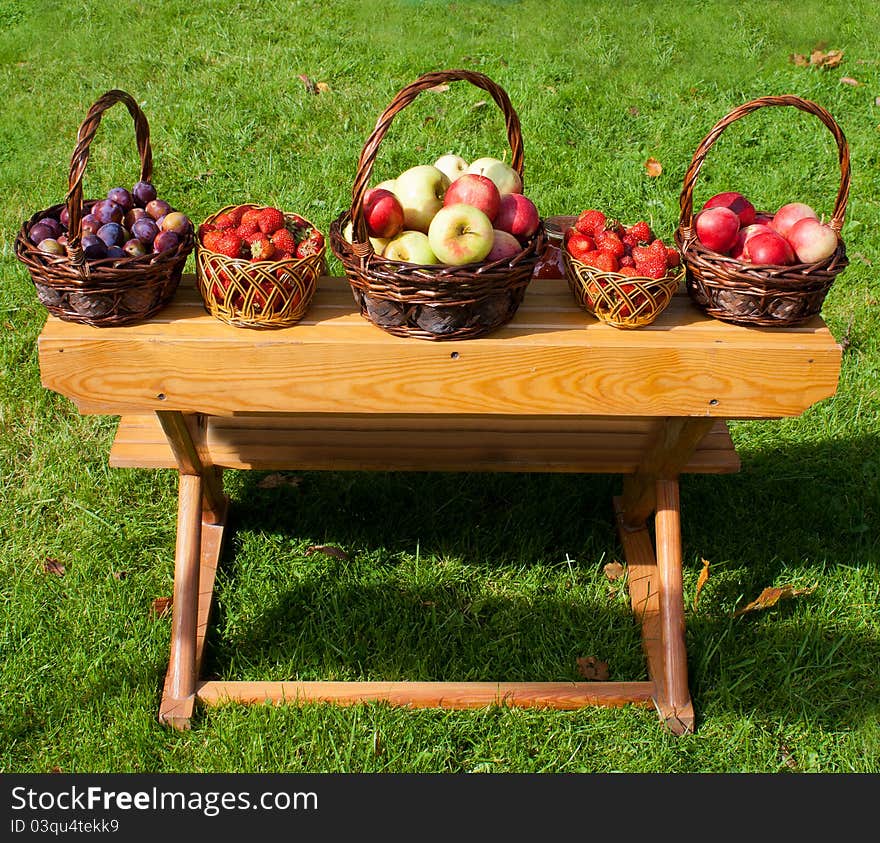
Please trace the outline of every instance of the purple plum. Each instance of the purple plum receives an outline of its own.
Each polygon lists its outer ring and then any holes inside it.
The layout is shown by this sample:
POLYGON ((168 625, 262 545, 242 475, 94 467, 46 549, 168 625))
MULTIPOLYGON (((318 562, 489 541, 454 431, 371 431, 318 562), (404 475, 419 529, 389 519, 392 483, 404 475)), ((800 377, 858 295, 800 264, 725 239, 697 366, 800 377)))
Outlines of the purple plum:
POLYGON ((41 220, 33 225, 30 229, 28 236, 31 242, 35 245, 39 246, 41 242, 49 238, 56 239, 60 231, 56 231, 48 222, 41 220))
POLYGON ((132 235, 146 245, 152 247, 153 242, 159 232, 158 226, 156 225, 155 221, 148 217, 144 217, 134 222, 131 231, 132 235))
POLYGON ((102 224, 93 214, 89 213, 82 217, 82 232, 83 236, 90 234, 96 234, 102 224))
POLYGON ((125 213, 134 207, 134 201, 130 192, 125 187, 114 187, 109 190, 107 194, 107 199, 111 200, 121 207, 125 213))
POLYGON ((159 199, 154 199, 145 206, 146 213, 155 220, 157 220, 173 210, 167 201, 159 199))
POLYGON ((122 223, 130 230, 132 229, 134 222, 143 217, 147 216, 146 211, 142 208, 138 207, 134 207, 126 213, 122 223))
POLYGON ((107 257, 107 245, 96 235, 85 235, 82 239, 82 246, 86 259, 90 260, 101 259, 107 257))
POLYGON ((66 205, 60 210, 59 220, 62 226, 66 229, 69 225, 69 212, 66 205))
POLYGON ((154 186, 150 182, 142 181, 138 181, 133 187, 131 192, 135 205, 143 208, 151 201, 157 198, 157 192, 154 186))
POLYGON ((111 222, 122 223, 124 216, 124 212, 123 208, 113 201, 108 199, 104 199, 96 202, 92 207, 91 212, 101 225, 111 222))
POLYGON ((115 246, 120 246, 129 239, 129 233, 120 223, 111 222, 104 225, 97 231, 97 236, 103 240, 108 247, 115 246))
POLYGON ((107 258, 122 258, 127 256, 127 253, 123 249, 123 248, 117 245, 113 245, 107 247, 107 258))
POLYGON ((171 231, 161 231, 156 237, 153 243, 153 251, 158 253, 175 249, 178 247, 180 241, 178 235, 171 231))

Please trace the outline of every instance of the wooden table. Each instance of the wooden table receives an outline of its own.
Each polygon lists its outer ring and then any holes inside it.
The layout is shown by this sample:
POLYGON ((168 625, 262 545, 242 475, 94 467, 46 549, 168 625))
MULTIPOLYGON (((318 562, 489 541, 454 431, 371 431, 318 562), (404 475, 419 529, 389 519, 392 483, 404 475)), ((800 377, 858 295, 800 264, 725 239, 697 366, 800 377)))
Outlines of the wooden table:
POLYGON ((191 277, 185 277, 173 303, 151 320, 130 327, 97 329, 49 318, 38 341, 42 384, 73 399, 80 412, 121 416, 109 460, 114 467, 177 468, 180 479, 170 659, 159 714, 161 722, 186 729, 196 703, 324 700, 344 704, 377 699, 408 706, 481 707, 493 704, 563 708, 633 704, 655 706, 663 723, 677 734, 693 730, 694 714, 688 686, 682 589, 679 474, 737 472, 740 463, 724 420, 792 417, 836 392, 842 351, 820 318, 798 328, 768 330, 733 326, 704 317, 681 293, 652 326, 632 331, 610 328, 577 309, 564 281, 533 282, 513 322, 488 338, 447 343, 393 337, 362 319, 345 280, 324 277, 306 319, 290 329, 262 331, 229 327, 205 313, 191 277), (649 680, 602 682, 245 682, 200 680, 201 664, 228 504, 222 483, 222 469, 379 470, 615 473, 623 476, 622 490, 613 501, 633 611, 640 622, 649 680))

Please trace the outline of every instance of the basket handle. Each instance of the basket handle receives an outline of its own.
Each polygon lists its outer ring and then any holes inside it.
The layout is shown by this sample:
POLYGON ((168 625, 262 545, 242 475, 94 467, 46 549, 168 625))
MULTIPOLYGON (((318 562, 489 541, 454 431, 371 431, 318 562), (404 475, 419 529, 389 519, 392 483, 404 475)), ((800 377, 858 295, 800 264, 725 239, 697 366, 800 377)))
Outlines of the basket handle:
POLYGON ((352 246, 357 256, 364 258, 373 252, 367 233, 362 206, 379 146, 395 116, 421 93, 443 83, 460 80, 468 82, 488 92, 504 115, 507 135, 512 154, 510 166, 523 178, 523 148, 520 121, 505 90, 483 73, 461 69, 454 69, 424 74, 399 91, 378 120, 374 129, 362 149, 352 190, 352 201, 350 217, 352 221, 352 246))
POLYGON ((841 177, 832 217, 828 224, 838 233, 842 229, 850 187, 850 159, 848 145, 842 130, 829 112, 820 105, 793 95, 778 95, 758 98, 741 105, 719 121, 703 139, 695 152, 686 174, 680 200, 681 211, 679 225, 684 247, 690 245, 695 239, 693 207, 693 187, 708 151, 722 133, 731 123, 760 108, 767 106, 792 106, 815 116, 830 130, 837 144, 841 177))
POLYGON ((103 112, 119 102, 124 103, 134 120, 137 146, 141 163, 140 180, 150 181, 152 174, 152 154, 149 137, 149 125, 146 117, 132 96, 123 90, 113 89, 108 91, 92 105, 78 132, 76 145, 71 160, 69 175, 69 189, 65 200, 69 216, 67 253, 73 266, 87 267, 81 244, 82 236, 83 196, 82 183, 89 156, 90 147, 99 126, 103 112))

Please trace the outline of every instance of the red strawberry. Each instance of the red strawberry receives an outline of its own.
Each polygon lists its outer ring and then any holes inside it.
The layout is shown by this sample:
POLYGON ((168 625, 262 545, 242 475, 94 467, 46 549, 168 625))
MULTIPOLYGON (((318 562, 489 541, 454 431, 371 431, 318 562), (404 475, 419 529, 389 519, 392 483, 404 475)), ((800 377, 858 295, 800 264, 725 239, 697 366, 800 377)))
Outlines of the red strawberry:
POLYGON ((573 233, 570 236, 566 247, 570 255, 577 260, 583 262, 583 256, 592 251, 596 251, 596 245, 592 238, 582 233, 572 229, 573 233))
POLYGON ((320 254, 324 247, 324 239, 321 233, 313 229, 309 236, 298 244, 296 250, 296 258, 304 258, 320 254))
POLYGON ((666 257, 666 247, 662 239, 658 238, 650 243, 648 248, 652 251, 655 256, 662 257, 665 262, 666 257))
POLYGON ((243 240, 233 231, 228 230, 223 232, 222 236, 218 239, 214 251, 231 258, 237 258, 241 256, 243 240))
POLYGON ((201 237, 201 241, 204 248, 210 251, 217 251, 217 245, 222 237, 224 236, 224 231, 215 229, 205 232, 201 237))
POLYGON ((249 222, 252 220, 259 223, 259 218, 261 211, 259 207, 248 206, 243 213, 238 224, 249 222))
POLYGON ((605 272, 617 272, 619 267, 616 255, 610 251, 600 250, 597 256, 594 260, 593 266, 605 272))
MULTIPOLYGON (((261 239, 266 239, 266 235, 257 229, 257 230, 253 232, 246 235, 240 235, 243 241, 250 245, 257 241, 261 239)), ((238 233, 242 226, 240 226, 236 233, 238 233)))
POLYGON ((258 224, 261 231, 265 234, 271 234, 277 231, 284 226, 285 221, 284 214, 279 209, 272 207, 262 209, 258 218, 258 224))
POLYGON ((258 220, 250 219, 249 220, 240 222, 235 230, 238 235, 244 238, 252 234, 260 232, 258 220))
POLYGON ((626 229, 626 235, 634 239, 638 243, 649 243, 653 238, 653 234, 647 222, 643 221, 640 221, 626 229))
POLYGON ((676 267, 680 265, 680 254, 674 247, 667 247, 666 252, 666 261, 668 267, 676 267))
POLYGON ((287 252, 291 254, 295 253, 296 247, 296 241, 292 233, 287 228, 281 228, 270 236, 270 240, 278 252, 287 252))
POLYGON ((630 254, 626 254, 619 258, 619 267, 635 267, 635 262, 633 258, 630 254))
POLYGON ((217 226, 212 223, 203 223, 199 226, 198 233, 198 237, 203 238, 204 234, 217 230, 217 226))
POLYGON ((276 253, 275 247, 264 235, 250 243, 251 253, 252 260, 261 261, 267 261, 272 259, 276 253))
POLYGON ((625 276, 634 277, 638 277, 640 274, 638 270, 631 264, 626 265, 621 265, 618 270, 618 273, 625 276))
POLYGON ((636 266, 639 274, 654 279, 662 279, 666 274, 667 270, 665 253, 663 257, 655 255, 641 262, 637 261, 636 266))
POLYGON ((609 252, 618 258, 625 254, 625 247, 622 241, 618 235, 612 231, 606 230, 596 232, 595 239, 596 245, 600 250, 609 252))
POLYGON ((216 217, 213 224, 219 229, 228 229, 235 228, 236 224, 232 216, 227 211, 226 213, 222 213, 216 217))
POLYGON ((243 215, 249 206, 245 205, 239 205, 234 208, 228 212, 230 216, 233 220, 235 226, 238 226, 241 222, 243 215))
POLYGON ((574 228, 578 231, 585 234, 592 235, 604 229, 606 221, 605 213, 594 209, 590 209, 581 213, 575 223, 574 228))
POLYGON ((653 253, 648 246, 637 245, 632 248, 631 254, 636 266, 652 257, 653 253))

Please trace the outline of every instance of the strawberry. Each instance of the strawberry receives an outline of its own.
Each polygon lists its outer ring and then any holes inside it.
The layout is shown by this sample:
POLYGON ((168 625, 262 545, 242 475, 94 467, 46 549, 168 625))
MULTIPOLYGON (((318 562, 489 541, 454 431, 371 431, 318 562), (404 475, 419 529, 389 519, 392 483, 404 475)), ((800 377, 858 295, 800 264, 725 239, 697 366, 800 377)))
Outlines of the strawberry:
POLYGON ((661 279, 666 275, 667 269, 665 255, 662 257, 654 255, 641 262, 637 260, 636 265, 639 274, 654 279, 661 279))
POLYGON ((618 273, 625 276, 634 277, 638 277, 640 274, 638 270, 636 270, 635 266, 631 264, 621 265, 618 270, 618 273))
POLYGON ((244 238, 255 233, 262 233, 260 230, 258 221, 250 218, 247 222, 243 221, 239 223, 235 230, 240 237, 244 238))
POLYGON ((637 245, 632 248, 631 255, 636 266, 652 257, 653 253, 648 246, 637 245))
POLYGON ((270 236, 270 240, 277 251, 293 254, 296 249, 296 241, 293 234, 286 228, 281 228, 270 236))
MULTIPOLYGON (((240 235, 243 241, 250 245, 257 241, 261 239, 266 239, 266 235, 257 229, 257 230, 253 232, 246 235, 240 235)), ((240 232, 237 228, 236 233, 240 232)), ((238 228, 241 229, 241 226, 238 228)))
POLYGON ((224 231, 215 229, 205 232, 201 237, 201 241, 204 248, 210 251, 217 251, 217 245, 222 237, 224 236, 224 231))
POLYGON ((592 235, 604 229, 606 221, 605 213, 594 209, 590 209, 582 212, 575 223, 574 228, 578 231, 585 234, 592 235))
POLYGON ((279 209, 272 207, 261 209, 258 219, 258 224, 261 231, 265 234, 271 234, 284 227, 285 221, 284 214, 279 209))
POLYGON ((217 241, 214 251, 230 258, 237 258, 241 256, 242 246, 243 240, 233 231, 228 230, 223 232, 222 236, 217 241))
POLYGON ((217 230, 217 226, 212 223, 203 223, 199 226, 198 233, 198 237, 203 238, 204 234, 217 230))
POLYGON ((250 243, 251 253, 251 259, 258 261, 267 261, 272 259, 276 252, 275 246, 264 235, 250 243))
POLYGON ((619 258, 619 265, 621 268, 626 267, 635 267, 635 262, 631 254, 626 254, 619 258))
POLYGON ((667 247, 666 252, 666 261, 668 267, 676 267, 680 265, 680 254, 674 247, 667 247))
POLYGON ((595 237, 596 245, 600 250, 609 252, 618 258, 625 254, 625 247, 622 241, 618 235, 612 231, 607 230, 603 230, 596 233, 595 237))
POLYGON ((653 238, 653 234, 647 222, 643 221, 640 221, 626 229, 626 235, 632 238, 638 243, 649 243, 653 238))
POLYGON ((246 207, 239 221, 238 225, 248 223, 252 220, 259 225, 259 219, 262 209, 257 207, 247 206, 246 207))
POLYGON ((618 272, 618 265, 617 256, 611 251, 600 250, 592 265, 597 268, 605 272, 618 272))
POLYGON ((235 228, 236 224, 232 216, 227 212, 218 215, 215 219, 213 224, 218 229, 222 230, 235 228))
POLYGON ((249 206, 245 205, 240 205, 235 207, 227 213, 232 219, 235 226, 238 226, 241 222, 242 217, 245 212, 249 206))
POLYGON ((315 229, 312 229, 311 233, 296 246, 296 258, 304 258, 320 254, 324 247, 324 239, 322 234, 315 229))
POLYGON ((592 238, 582 233, 572 229, 573 232, 570 237, 566 247, 569 254, 577 260, 583 262, 583 256, 596 249, 596 245, 592 238))

